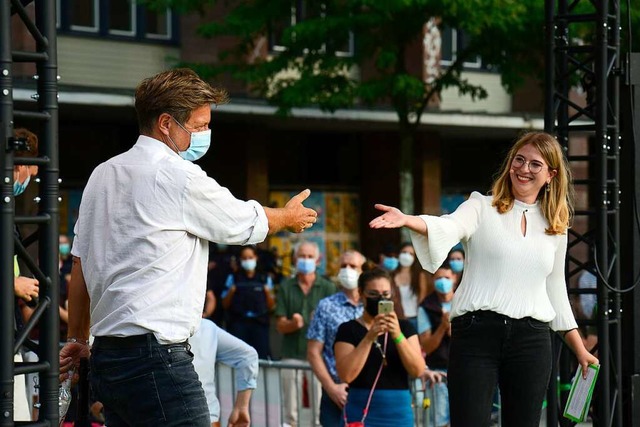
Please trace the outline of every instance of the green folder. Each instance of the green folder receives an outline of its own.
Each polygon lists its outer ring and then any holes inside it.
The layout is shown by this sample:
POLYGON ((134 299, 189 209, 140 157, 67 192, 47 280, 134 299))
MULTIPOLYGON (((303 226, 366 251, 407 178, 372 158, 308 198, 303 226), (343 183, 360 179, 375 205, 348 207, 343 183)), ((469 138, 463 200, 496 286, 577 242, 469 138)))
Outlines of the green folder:
POLYGON ((582 372, 582 367, 579 365, 573 378, 569 395, 563 414, 564 417, 576 422, 583 422, 586 418, 589 408, 600 367, 599 365, 590 364, 588 368, 587 377, 583 379, 582 372))

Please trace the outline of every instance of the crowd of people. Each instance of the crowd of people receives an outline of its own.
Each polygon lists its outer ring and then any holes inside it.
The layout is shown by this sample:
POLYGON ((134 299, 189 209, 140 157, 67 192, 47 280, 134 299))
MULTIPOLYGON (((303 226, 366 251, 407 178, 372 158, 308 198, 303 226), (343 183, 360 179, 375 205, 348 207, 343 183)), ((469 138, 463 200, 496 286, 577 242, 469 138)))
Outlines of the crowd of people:
MULTIPOLYGON (((475 191, 451 215, 409 215, 394 207, 376 204, 380 214, 369 222, 370 229, 410 229, 410 242, 385 244, 375 260, 352 248, 341 254, 337 277, 326 277, 317 270, 324 253, 315 241, 301 239, 293 251, 294 273, 284 278, 272 251, 259 249, 270 235, 283 231, 302 233, 316 222, 318 213, 304 205, 311 192, 306 188, 280 208, 267 207, 253 200, 240 200, 192 162, 204 156, 210 144, 211 106, 227 102, 227 92, 212 87, 190 69, 175 69, 144 79, 136 89, 135 104, 141 134, 131 149, 97 166, 84 189, 72 242, 68 236, 60 236, 61 334, 67 341, 60 353, 60 380, 73 376, 82 358, 90 360, 90 383, 96 409, 110 427, 148 425, 205 427, 220 425, 220 406, 215 395, 215 365, 218 361, 236 368, 236 395, 227 426, 250 425, 249 400, 256 385, 259 358, 277 358, 292 368, 282 370, 283 426, 300 427, 300 392, 306 387, 315 418, 311 423, 324 426, 414 426, 410 380, 420 378, 434 394, 437 427, 489 426, 495 390, 500 389, 503 426, 538 426, 552 364, 550 330, 558 332, 573 351, 584 373, 599 360, 584 347, 567 294, 564 267, 572 209, 571 176, 558 141, 546 132, 526 132, 514 143, 487 196, 475 191), (281 336, 277 350, 268 339, 272 330, 281 336), (311 370, 295 369, 310 364, 311 370)), ((22 276, 17 261, 15 269, 16 321, 28 319, 29 302, 38 296, 38 280, 22 276)), ((13 195, 18 196, 37 172, 37 167, 15 166, 13 195)), ((28 155, 37 154, 37 142, 25 145, 28 155)))

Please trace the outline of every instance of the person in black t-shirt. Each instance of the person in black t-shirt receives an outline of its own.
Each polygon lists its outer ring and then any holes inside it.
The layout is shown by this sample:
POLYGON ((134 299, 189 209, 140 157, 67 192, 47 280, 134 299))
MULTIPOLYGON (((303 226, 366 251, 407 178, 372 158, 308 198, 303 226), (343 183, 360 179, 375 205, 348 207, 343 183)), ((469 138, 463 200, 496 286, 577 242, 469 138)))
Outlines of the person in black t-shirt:
MULTIPOLYGON (((357 319, 343 323, 338 329, 334 346, 337 372, 341 380, 349 384, 348 400, 344 411, 347 422, 362 421, 366 415, 366 425, 373 427, 386 427, 391 425, 399 427, 413 427, 414 423, 411 394, 409 388, 409 378, 416 378, 425 373, 426 367, 421 351, 415 328, 406 320, 399 320, 394 311, 386 314, 378 314, 378 305, 381 300, 391 300, 392 296, 391 278, 388 272, 376 268, 361 274, 358 281, 358 286, 365 308, 363 315, 357 319)), ((439 381, 439 375, 427 370, 432 383, 439 381)))

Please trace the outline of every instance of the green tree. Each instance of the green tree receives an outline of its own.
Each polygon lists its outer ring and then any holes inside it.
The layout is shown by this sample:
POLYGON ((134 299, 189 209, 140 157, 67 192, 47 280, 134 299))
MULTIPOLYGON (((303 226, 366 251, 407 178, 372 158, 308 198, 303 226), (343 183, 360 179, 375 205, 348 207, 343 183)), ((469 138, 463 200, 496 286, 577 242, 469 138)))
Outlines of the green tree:
MULTIPOLYGON (((489 97, 486 89, 467 80, 463 73, 463 63, 479 56, 501 75, 503 87, 512 92, 528 75, 543 79, 544 25, 544 0, 231 0, 225 3, 227 14, 218 21, 203 24, 197 31, 204 37, 232 36, 237 42, 233 48, 222 53, 217 64, 190 64, 206 77, 225 72, 247 83, 255 95, 263 97, 278 108, 278 114, 289 114, 292 108, 312 105, 329 112, 354 106, 391 106, 397 114, 400 146, 400 207, 404 212, 414 213, 411 161, 416 134, 422 115, 431 103, 447 88, 454 88, 475 100, 489 97), (437 17, 440 28, 448 27, 463 31, 468 41, 458 52, 454 63, 426 80, 420 71, 410 69, 407 57, 419 54, 415 47, 421 45, 425 24, 433 17, 437 17), (249 54, 272 41, 281 47, 278 53, 264 57, 249 54)), ((147 0, 152 4, 163 6, 169 5, 185 11, 198 10, 219 2, 215 0, 147 0)))

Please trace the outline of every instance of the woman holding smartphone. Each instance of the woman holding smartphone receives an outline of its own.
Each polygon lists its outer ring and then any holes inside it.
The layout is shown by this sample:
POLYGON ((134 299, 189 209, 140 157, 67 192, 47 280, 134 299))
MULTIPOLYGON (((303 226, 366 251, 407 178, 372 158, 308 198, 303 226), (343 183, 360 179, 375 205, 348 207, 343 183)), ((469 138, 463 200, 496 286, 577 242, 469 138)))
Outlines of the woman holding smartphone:
MULTIPOLYGON (((409 386, 409 378, 415 378, 424 374, 426 368, 415 329, 407 320, 399 320, 393 310, 391 277, 388 272, 377 268, 361 273, 358 282, 358 286, 365 310, 361 317, 341 324, 337 332, 334 347, 337 372, 341 380, 349 384, 348 398, 344 411, 347 424, 355 426, 363 425, 365 417, 367 427, 387 427, 391 425, 401 427, 413 427, 414 423, 409 386)), ((440 378, 439 374, 427 370, 427 378, 436 383, 440 378)))

